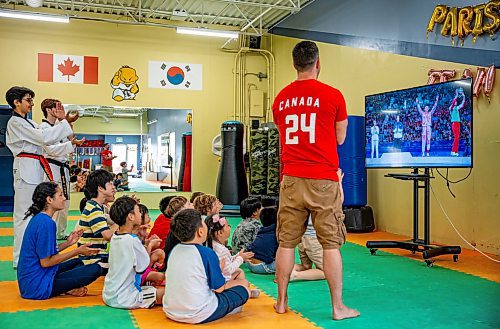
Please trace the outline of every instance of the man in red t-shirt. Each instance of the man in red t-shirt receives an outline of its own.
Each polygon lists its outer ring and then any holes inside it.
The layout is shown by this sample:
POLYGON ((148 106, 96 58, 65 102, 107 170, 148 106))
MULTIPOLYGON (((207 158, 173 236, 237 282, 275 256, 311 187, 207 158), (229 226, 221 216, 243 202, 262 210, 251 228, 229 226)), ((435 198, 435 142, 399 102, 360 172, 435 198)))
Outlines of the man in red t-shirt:
POLYGON ((102 169, 112 173, 113 172, 112 167, 112 160, 118 156, 113 156, 112 152, 109 149, 111 144, 107 143, 105 144, 104 145, 104 149, 101 153, 102 161, 102 169))
POLYGON ((281 161, 283 165, 283 176, 280 189, 277 236, 280 243, 276 258, 276 274, 278 285, 278 298, 275 308, 278 313, 286 312, 288 302, 287 287, 294 264, 294 251, 306 229, 308 218, 310 214, 319 241, 323 248, 324 272, 330 288, 333 310, 333 319, 338 320, 359 316, 359 312, 344 305, 342 298, 342 260, 339 248, 344 243, 346 233, 342 208, 341 192, 337 172, 339 163, 338 159, 337 146, 344 142, 347 129, 347 115, 345 101, 340 91, 317 80, 320 71, 319 50, 314 42, 304 41, 297 44, 292 53, 294 66, 297 72, 297 79, 282 90, 277 96, 272 107, 274 120, 279 129, 281 148, 281 161))

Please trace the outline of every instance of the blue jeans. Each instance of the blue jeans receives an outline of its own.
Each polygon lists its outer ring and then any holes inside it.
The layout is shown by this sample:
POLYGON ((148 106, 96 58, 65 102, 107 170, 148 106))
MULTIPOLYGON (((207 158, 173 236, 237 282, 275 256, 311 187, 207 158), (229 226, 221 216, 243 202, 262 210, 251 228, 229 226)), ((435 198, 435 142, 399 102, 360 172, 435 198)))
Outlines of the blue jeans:
POLYGON ((260 274, 273 274, 276 272, 275 261, 271 262, 273 263, 265 264, 266 263, 253 264, 249 262, 247 264, 248 269, 253 273, 260 274))
POLYGON ((54 278, 51 296, 52 297, 62 294, 74 289, 86 286, 94 281, 101 276, 101 266, 97 264, 84 265, 82 261, 76 258, 77 259, 71 259, 60 264, 54 278))
POLYGON ((245 304, 249 300, 249 295, 246 289, 242 286, 236 286, 223 291, 223 292, 216 294, 218 301, 218 305, 216 309, 213 314, 200 323, 206 323, 214 321, 219 319, 223 317, 231 312, 235 309, 245 304))

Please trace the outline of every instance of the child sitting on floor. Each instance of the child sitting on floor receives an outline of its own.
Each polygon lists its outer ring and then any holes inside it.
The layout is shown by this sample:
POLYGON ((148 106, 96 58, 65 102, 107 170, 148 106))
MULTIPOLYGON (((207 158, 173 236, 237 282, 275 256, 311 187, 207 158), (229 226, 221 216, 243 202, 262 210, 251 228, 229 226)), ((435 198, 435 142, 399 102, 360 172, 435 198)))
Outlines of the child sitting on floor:
MULTIPOLYGON (((205 220, 208 230, 206 244, 206 246, 214 250, 218 257, 223 275, 226 281, 227 282, 236 279, 244 279, 245 277, 244 273, 240 268, 240 266, 254 256, 253 252, 246 252, 242 249, 238 254, 231 256, 230 252, 226 245, 230 235, 231 227, 225 218, 217 214, 214 215, 209 215, 205 220)), ((250 298, 255 298, 259 296, 260 292, 259 290, 251 290, 250 298)))
POLYGON ((155 304, 161 304, 164 292, 164 287, 142 287, 137 284, 141 280, 141 275, 151 264, 150 256, 151 252, 151 246, 145 249, 137 235, 133 234, 141 225, 141 214, 137 201, 130 197, 126 196, 122 196, 115 201, 110 209, 110 215, 113 221, 119 225, 119 228, 112 238, 110 243, 109 254, 109 270, 104 281, 104 288, 102 293, 103 301, 109 306, 117 308, 131 309, 142 308, 149 308, 155 304))
POLYGON ((214 251, 202 245, 207 239, 207 227, 199 212, 193 209, 186 209, 180 211, 174 216, 171 227, 173 233, 181 243, 177 244, 173 249, 168 260, 166 275, 168 281, 163 301, 163 308, 168 318, 178 322, 191 323, 208 323, 221 318, 239 308, 246 303, 249 297, 248 281, 241 279, 226 281, 221 271, 218 258, 214 251))
POLYGON ((163 250, 159 248, 162 240, 155 235, 148 237, 148 231, 150 227, 150 217, 148 208, 142 204, 138 204, 141 215, 141 225, 137 230, 137 235, 146 248, 151 247, 152 252, 150 256, 152 265, 141 275, 141 286, 150 285, 158 286, 163 284, 165 279, 164 273, 159 273, 158 269, 163 267, 163 264, 165 260, 165 254, 163 250))
POLYGON ((236 228, 233 234, 231 246, 233 254, 238 253, 241 249, 246 250, 250 244, 254 241, 257 234, 261 226, 259 219, 260 213, 262 206, 261 201, 255 197, 248 197, 241 202, 240 207, 240 214, 243 219, 236 228))
POLYGON ((99 263, 103 268, 103 275, 107 273, 108 253, 108 244, 118 226, 114 225, 109 226, 106 219, 105 212, 105 204, 114 201, 116 191, 113 185, 113 175, 105 170, 100 169, 93 172, 89 175, 85 189, 85 195, 88 199, 82 212, 78 225, 78 227, 84 230, 82 235, 78 241, 78 246, 90 243, 92 248, 98 248, 100 253, 90 256, 80 257, 84 264, 99 263))
POLYGON ((190 203, 193 204, 194 204, 195 199, 199 196, 203 195, 206 193, 199 191, 195 192, 193 192, 190 198, 190 203))
POLYGON ((247 263, 249 270, 254 273, 261 274, 273 274, 276 272, 275 261, 278 245, 276 234, 277 220, 277 198, 262 196, 262 210, 260 214, 260 218, 262 225, 257 234, 255 240, 251 243, 247 249, 255 254, 247 263))
MULTIPOLYGON (((309 216, 307 228, 298 246, 298 251, 300 258, 301 264, 295 264, 292 272, 290 276, 290 281, 305 280, 322 280, 326 278, 323 269, 323 249, 317 238, 316 231, 312 222, 311 216, 309 216), (314 263, 315 268, 312 267, 314 263)), ((344 175, 340 167, 337 172, 339 180, 339 190, 342 202, 344 201, 344 195, 342 185, 342 180, 344 175)))
POLYGON ((32 198, 33 204, 29 207, 24 220, 34 214, 27 226, 21 248, 20 257, 17 269, 17 274, 19 289, 22 298, 40 300, 47 299, 64 293, 78 297, 85 296, 87 292, 86 286, 96 280, 101 274, 101 267, 97 264, 84 265, 80 259, 74 257, 78 255, 94 255, 100 250, 91 248, 88 244, 82 245, 65 253, 59 252, 75 244, 83 232, 82 230, 72 232, 66 241, 58 245, 56 239, 56 224, 52 218, 54 213, 64 208, 66 199, 61 188, 55 182, 45 182, 40 184, 35 188, 32 198))
POLYGON ((162 211, 163 217, 156 220, 149 234, 149 237, 156 235, 161 239, 161 243, 160 248, 164 250, 166 240, 169 233, 170 229, 171 218, 179 211, 186 208, 192 208, 192 206, 186 198, 182 196, 174 196, 169 202, 164 211, 162 211))
POLYGON ((195 198, 193 206, 195 210, 199 211, 203 217, 213 214, 217 214, 222 210, 223 205, 216 196, 208 194, 202 194, 195 198))

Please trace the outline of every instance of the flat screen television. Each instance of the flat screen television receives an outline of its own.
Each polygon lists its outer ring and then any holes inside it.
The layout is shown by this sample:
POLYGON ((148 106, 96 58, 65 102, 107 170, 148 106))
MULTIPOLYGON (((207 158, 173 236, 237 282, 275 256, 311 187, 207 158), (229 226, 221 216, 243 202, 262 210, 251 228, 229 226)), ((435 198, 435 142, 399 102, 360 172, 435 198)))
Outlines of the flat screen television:
POLYGON ((472 79, 470 78, 371 95, 365 97, 365 163, 367 168, 431 168, 472 167, 473 144, 472 139, 472 110, 472 79))

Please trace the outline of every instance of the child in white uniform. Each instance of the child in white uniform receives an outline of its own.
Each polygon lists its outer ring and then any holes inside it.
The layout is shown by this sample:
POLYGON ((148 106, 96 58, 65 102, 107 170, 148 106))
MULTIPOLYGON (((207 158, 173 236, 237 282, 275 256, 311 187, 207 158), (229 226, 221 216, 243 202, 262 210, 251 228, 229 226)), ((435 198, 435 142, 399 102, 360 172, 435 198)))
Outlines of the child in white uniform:
MULTIPOLYGON (((55 182, 61 186, 66 199, 65 204, 65 208, 55 213, 54 219, 57 225, 57 230, 56 235, 57 239, 66 239, 67 217, 70 203, 69 199, 70 195, 70 187, 69 166, 67 162, 68 155, 74 152, 74 145, 80 146, 84 140, 80 141, 73 137, 70 139, 66 137, 52 145, 44 146, 43 150, 43 154, 47 159, 50 165, 55 182)), ((53 99, 44 99, 41 104, 42 111, 45 118, 39 126, 43 130, 59 124, 65 117, 65 113, 64 108, 59 100, 53 99)))

